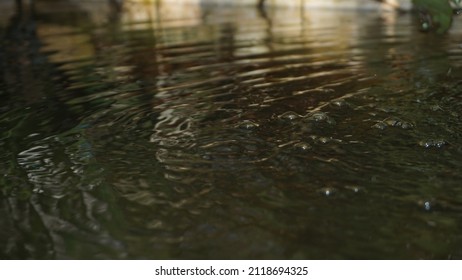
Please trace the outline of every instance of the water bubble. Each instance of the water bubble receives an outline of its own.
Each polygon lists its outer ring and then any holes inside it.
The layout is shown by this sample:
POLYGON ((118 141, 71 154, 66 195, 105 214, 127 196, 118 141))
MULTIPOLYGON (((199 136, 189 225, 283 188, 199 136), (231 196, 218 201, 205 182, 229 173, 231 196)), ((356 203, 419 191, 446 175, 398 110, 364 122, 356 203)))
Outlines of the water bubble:
POLYGON ((334 124, 336 123, 334 119, 328 116, 328 114, 324 112, 317 112, 310 114, 307 118, 308 120, 316 122, 324 122, 330 124, 334 124))
POLYGON ((411 129, 415 126, 411 123, 409 122, 404 122, 401 124, 401 128, 404 129, 411 129))
POLYGON ((321 194, 325 195, 326 196, 331 196, 335 193, 335 189, 330 187, 327 187, 323 188, 320 190, 321 194))
POLYGON ((339 139, 336 139, 331 137, 321 136, 311 135, 310 137, 313 141, 314 142, 318 144, 325 144, 333 142, 336 143, 342 143, 343 141, 339 139))
POLYGON ((329 142, 330 142, 331 139, 327 137, 319 137, 317 140, 318 143, 325 144, 329 142))
POLYGON ((371 127, 383 130, 387 128, 388 127, 395 127, 405 129, 410 129, 414 128, 415 125, 411 122, 402 120, 402 119, 395 117, 390 117, 378 122, 371 127))
POLYGON ((427 202, 424 202, 424 209, 428 211, 431 210, 431 203, 429 201, 425 201, 427 202))
POLYGON ((260 126, 259 124, 250 120, 245 120, 243 121, 237 125, 238 128, 250 130, 257 128, 260 126))
POLYGON ((304 142, 299 142, 295 144, 294 143, 293 147, 298 150, 303 151, 307 151, 311 149, 313 147, 309 144, 304 142))
POLYGON ((316 112, 312 114, 308 117, 308 119, 316 121, 326 121, 328 119, 328 115, 326 113, 322 112, 316 112))
POLYGON ((333 107, 337 107, 341 108, 348 107, 349 105, 345 100, 341 99, 337 100, 335 100, 330 103, 333 107))
POLYGON ((426 140, 422 140, 419 142, 419 146, 426 148, 441 148, 449 143, 443 139, 428 139, 426 140))
POLYGON ((429 211, 433 210, 435 202, 430 200, 424 199, 426 200, 419 200, 418 203, 419 207, 423 208, 425 211, 429 211))
POLYGON ((381 121, 379 122, 378 122, 371 127, 374 128, 378 129, 383 130, 387 128, 387 124, 381 121))
POLYGON ((421 26, 423 31, 428 31, 430 28, 430 24, 427 22, 423 22, 421 26))
POLYGON ((412 128, 413 126, 410 122, 404 121, 398 118, 394 117, 390 117, 383 120, 387 125, 395 127, 400 127, 405 129, 412 128))
POLYGON ((286 121, 292 121, 301 118, 302 116, 292 111, 288 111, 278 116, 279 119, 286 121))

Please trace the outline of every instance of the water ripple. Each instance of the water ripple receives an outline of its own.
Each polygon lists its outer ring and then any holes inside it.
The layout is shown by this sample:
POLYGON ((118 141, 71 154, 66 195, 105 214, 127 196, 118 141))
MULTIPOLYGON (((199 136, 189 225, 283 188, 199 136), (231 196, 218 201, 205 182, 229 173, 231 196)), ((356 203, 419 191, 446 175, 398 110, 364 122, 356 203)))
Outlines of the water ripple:
POLYGON ((64 18, 54 11, 36 21, 35 33, 7 34, 0 52, 2 71, 0 86, 0 166, 5 172, 0 179, 1 209, 0 253, 10 258, 394 258, 443 258, 462 255, 456 250, 462 242, 458 234, 462 194, 459 189, 461 148, 460 47, 452 32, 438 44, 427 44, 434 37, 416 32, 410 15, 381 15, 374 13, 346 12, 271 10, 265 16, 252 9, 190 6, 172 13, 163 12, 167 7, 132 2, 122 14, 86 10, 88 3, 78 6, 82 11, 63 10, 64 18), (430 245, 443 238, 448 244, 430 245))

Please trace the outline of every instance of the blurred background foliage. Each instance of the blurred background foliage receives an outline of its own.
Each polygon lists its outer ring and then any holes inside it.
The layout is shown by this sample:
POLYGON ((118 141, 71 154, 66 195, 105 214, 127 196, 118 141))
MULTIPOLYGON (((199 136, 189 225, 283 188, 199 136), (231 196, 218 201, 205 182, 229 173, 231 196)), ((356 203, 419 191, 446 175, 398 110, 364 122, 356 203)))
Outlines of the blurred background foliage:
POLYGON ((422 29, 426 31, 429 30, 434 30, 438 33, 443 33, 447 31, 450 27, 452 23, 452 18, 454 14, 459 12, 454 12, 453 8, 458 9, 460 4, 460 0, 413 0, 413 3, 418 11, 421 13, 422 23, 422 29))

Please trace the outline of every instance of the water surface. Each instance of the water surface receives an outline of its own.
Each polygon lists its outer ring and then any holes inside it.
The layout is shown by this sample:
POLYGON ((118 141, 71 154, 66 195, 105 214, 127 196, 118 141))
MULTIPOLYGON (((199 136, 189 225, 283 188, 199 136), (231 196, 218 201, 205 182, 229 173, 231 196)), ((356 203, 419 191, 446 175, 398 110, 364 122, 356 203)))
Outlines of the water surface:
POLYGON ((79 7, 64 4, 53 9, 37 8, 35 14, 4 12, 10 18, 0 26, 0 169, 0 257, 8 259, 238 259, 462 259, 462 158, 461 35, 459 22, 444 36, 420 33, 417 20, 411 15, 363 11, 270 9, 264 14, 251 7, 228 7, 130 6, 120 13, 101 2, 86 2, 79 7))

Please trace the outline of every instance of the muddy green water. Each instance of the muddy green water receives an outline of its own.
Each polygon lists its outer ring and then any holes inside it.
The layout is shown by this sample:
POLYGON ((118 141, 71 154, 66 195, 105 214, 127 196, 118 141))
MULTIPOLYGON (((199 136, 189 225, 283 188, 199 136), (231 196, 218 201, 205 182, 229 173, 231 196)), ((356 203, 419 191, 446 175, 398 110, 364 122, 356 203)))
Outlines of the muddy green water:
POLYGON ((461 26, 458 21, 446 36, 420 33, 412 15, 386 15, 373 12, 271 10, 264 16, 252 8, 200 7, 200 17, 188 15, 170 19, 154 14, 153 18, 113 13, 100 22, 77 8, 37 12, 35 16, 9 14, 0 29, 0 256, 5 259, 236 259, 462 259, 462 71, 461 26))

